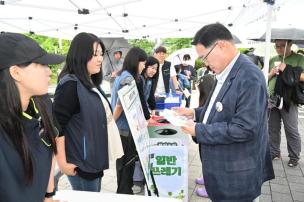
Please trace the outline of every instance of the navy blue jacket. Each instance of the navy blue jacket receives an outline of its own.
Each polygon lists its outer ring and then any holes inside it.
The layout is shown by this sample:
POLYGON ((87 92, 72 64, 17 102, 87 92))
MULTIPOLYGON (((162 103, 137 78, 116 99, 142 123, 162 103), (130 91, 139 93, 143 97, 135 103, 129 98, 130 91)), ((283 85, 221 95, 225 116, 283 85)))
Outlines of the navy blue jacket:
POLYGON ((41 202, 44 200, 49 180, 53 153, 52 147, 50 147, 43 143, 39 135, 40 127, 38 117, 35 119, 36 114, 28 114, 30 117, 23 117, 23 124, 25 131, 26 139, 28 142, 33 162, 33 179, 32 184, 26 184, 24 169, 20 156, 12 142, 2 127, 0 125, 0 201, 11 202, 22 201, 41 202))
MULTIPOLYGON (((69 122, 65 127, 65 146, 67 162, 75 164, 82 171, 89 173, 97 173, 109 168, 108 155, 108 132, 106 114, 103 104, 98 94, 92 90, 88 90, 75 75, 67 74, 60 81, 57 87, 58 90, 66 82, 71 80, 77 82, 77 91, 80 107, 80 113, 73 115, 69 122)), ((105 96, 102 91, 101 92, 105 98, 105 96)))
POLYGON ((162 72, 163 80, 166 94, 167 93, 171 92, 170 91, 170 72, 171 62, 165 61, 164 62, 164 63, 162 67, 162 72))
POLYGON ((240 55, 230 72, 223 85, 217 97, 211 110, 206 124, 202 123, 203 118, 211 96, 209 98, 203 108, 199 108, 194 111, 198 122, 195 128, 196 138, 200 146, 200 151, 202 159, 204 177, 207 191, 211 200, 217 202, 225 201, 246 202, 252 202, 255 198, 261 194, 261 185, 267 180, 275 178, 269 151, 267 120, 267 100, 268 98, 265 79, 261 71, 255 65, 242 55, 240 55), (215 106, 217 102, 221 103, 223 107, 222 111, 216 110, 215 106))

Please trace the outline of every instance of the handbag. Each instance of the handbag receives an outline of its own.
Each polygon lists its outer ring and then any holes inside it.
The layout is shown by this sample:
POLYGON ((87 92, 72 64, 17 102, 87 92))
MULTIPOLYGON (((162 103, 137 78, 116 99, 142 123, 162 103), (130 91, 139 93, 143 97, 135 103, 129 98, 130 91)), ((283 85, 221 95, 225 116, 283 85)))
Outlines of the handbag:
POLYGON ((293 101, 295 104, 302 105, 304 104, 304 82, 300 82, 295 86, 295 90, 293 96, 294 94, 293 98, 293 101))
POLYGON ((113 118, 108 124, 108 152, 109 160, 112 164, 113 163, 117 160, 115 159, 121 158, 124 154, 121 140, 119 131, 115 122, 113 118))
POLYGON ((93 91, 97 93, 99 96, 101 100, 105 110, 107 119, 108 145, 108 155, 110 167, 116 163, 116 159, 121 158, 124 154, 121 140, 120 135, 118 128, 114 119, 109 105, 105 98, 101 94, 97 89, 93 89, 93 91))

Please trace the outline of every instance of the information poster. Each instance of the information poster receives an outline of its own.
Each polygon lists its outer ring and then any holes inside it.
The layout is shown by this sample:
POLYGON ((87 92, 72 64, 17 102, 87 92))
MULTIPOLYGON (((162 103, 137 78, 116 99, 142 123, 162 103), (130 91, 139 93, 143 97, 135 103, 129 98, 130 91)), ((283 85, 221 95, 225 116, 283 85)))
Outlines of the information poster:
POLYGON ((150 141, 151 145, 150 149, 151 157, 150 161, 151 167, 156 183, 159 193, 160 197, 167 197, 179 199, 179 200, 188 201, 188 157, 187 146, 182 144, 181 139, 159 138, 151 138, 150 141))
POLYGON ((135 81, 134 80, 131 85, 124 86, 118 93, 119 97, 127 119, 136 147, 141 163, 146 180, 148 183, 148 187, 153 195, 154 188, 150 173, 152 171, 159 194, 159 196, 173 198, 185 201, 189 200, 188 199, 188 140, 189 140, 188 136, 181 131, 180 127, 168 126, 163 126, 149 127, 149 131, 148 133, 147 123, 145 119, 135 81), (174 130, 174 133, 165 136, 161 135, 174 130), (161 138, 166 136, 168 138, 161 138))
POLYGON ((150 147, 149 136, 147 128, 147 123, 144 116, 139 96, 135 81, 130 84, 132 85, 127 85, 120 90, 118 92, 119 97, 125 114, 130 127, 130 128, 135 144, 140 160, 146 180, 149 184, 149 189, 153 192, 153 186, 152 182, 150 178, 150 167, 149 156, 150 152, 149 149, 150 147))

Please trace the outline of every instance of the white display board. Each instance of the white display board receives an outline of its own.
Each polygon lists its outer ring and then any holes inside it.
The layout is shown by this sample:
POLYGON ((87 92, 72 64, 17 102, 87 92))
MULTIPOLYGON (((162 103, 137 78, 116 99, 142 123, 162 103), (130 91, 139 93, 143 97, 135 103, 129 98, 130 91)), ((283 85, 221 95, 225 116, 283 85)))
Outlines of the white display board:
MULTIPOLYGON (((153 173, 160 196, 168 197, 173 198, 179 199, 187 202, 188 196, 188 186, 187 171, 188 173, 187 164, 187 152, 185 146, 151 146, 150 150, 151 154, 151 158, 150 162, 153 173)), ((171 141, 166 139, 165 142, 167 143, 171 141)))
MULTIPOLYGON (((158 128, 168 128, 165 126, 160 127, 154 126, 156 127, 149 127, 150 143, 150 161, 151 167, 154 177, 159 193, 159 197, 165 197, 174 198, 188 202, 188 140, 186 134, 181 134, 180 129, 178 134, 172 137, 162 138, 152 131, 158 128)), ((178 128, 170 126, 170 128, 178 128)))
POLYGON ((143 112, 138 92, 135 81, 130 84, 132 85, 127 85, 118 91, 119 98, 121 103, 129 125, 135 144, 145 177, 147 183, 148 181, 149 190, 153 191, 153 186, 150 175, 149 158, 150 151, 149 150, 150 147, 149 136, 147 128, 147 123, 145 118, 143 112))
POLYGON ((165 197, 179 199, 185 202, 188 201, 188 144, 189 136, 183 133, 179 127, 169 126, 171 128, 176 130, 176 134, 164 139, 154 131, 166 129, 167 127, 163 126, 149 127, 149 131, 148 133, 147 122, 144 116, 138 92, 135 82, 134 80, 131 85, 124 86, 118 93, 119 97, 131 131, 136 147, 147 183, 152 195, 153 195, 154 188, 150 173, 150 168, 152 170, 158 191, 160 197, 165 197))

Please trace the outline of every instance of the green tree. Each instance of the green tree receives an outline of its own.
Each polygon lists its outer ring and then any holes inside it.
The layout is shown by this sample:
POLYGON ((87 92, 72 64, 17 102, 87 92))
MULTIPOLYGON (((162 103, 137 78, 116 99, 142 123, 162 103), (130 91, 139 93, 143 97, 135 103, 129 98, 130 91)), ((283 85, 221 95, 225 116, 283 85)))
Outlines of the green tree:
MULTIPOLYGON (((55 53, 55 48, 56 46, 57 54, 60 54, 59 41, 59 39, 45 36, 32 34, 24 34, 26 35, 33 39, 43 48, 48 52, 51 53, 55 53)), ((62 55, 66 55, 68 51, 71 41, 69 40, 62 39, 62 55)))
POLYGON ((164 45, 167 49, 167 51, 168 55, 169 55, 175 51, 184 48, 191 48, 191 44, 192 38, 166 38, 162 40, 164 44, 164 45))
MULTIPOLYGON (((55 53, 55 48, 58 55, 59 53, 60 55, 59 40, 59 39, 40 35, 30 34, 24 34, 26 35, 33 39, 44 49, 49 53, 55 53)), ((63 66, 63 64, 58 64, 60 65, 52 65, 50 66, 52 71, 51 82, 52 84, 56 83, 57 79, 58 73, 63 66)), ((70 40, 64 40, 63 38, 62 43, 62 55, 66 56, 67 53, 70 46, 71 42, 70 40)))
MULTIPOLYGON (((184 48, 190 48, 192 39, 190 38, 164 38, 166 39, 162 39, 163 44, 167 49, 167 51, 168 55, 169 55, 175 51, 184 48)), ((153 49, 156 43, 153 41, 152 41, 145 39, 132 39, 128 41, 131 45, 135 47, 139 47, 145 50, 147 54, 153 55, 153 49)))
POLYGON ((247 48, 239 48, 237 49, 241 52, 239 53, 245 53, 243 52, 250 50, 247 48))
POLYGON ((153 53, 153 47, 155 46, 155 42, 145 39, 131 39, 127 41, 134 47, 138 47, 143 49, 148 55, 152 55, 153 53))
POLYGON ((205 65, 201 59, 199 58, 195 60, 195 64, 194 68, 197 70, 205 66, 205 65))

